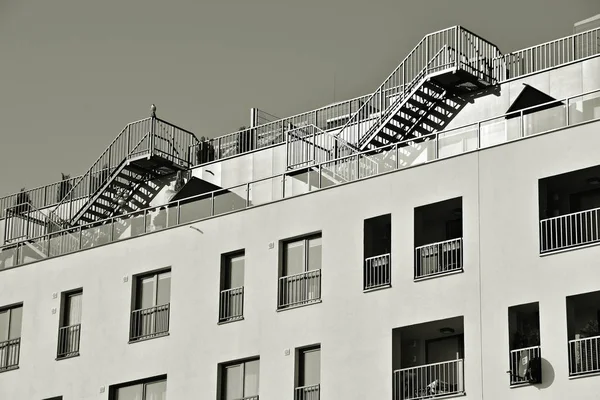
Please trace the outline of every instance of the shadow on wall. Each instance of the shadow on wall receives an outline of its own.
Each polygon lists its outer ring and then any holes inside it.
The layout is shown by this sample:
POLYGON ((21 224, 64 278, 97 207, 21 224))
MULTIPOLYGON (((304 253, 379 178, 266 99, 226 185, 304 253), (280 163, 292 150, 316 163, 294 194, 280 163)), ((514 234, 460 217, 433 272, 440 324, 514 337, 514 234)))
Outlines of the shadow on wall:
POLYGON ((534 386, 540 390, 546 389, 551 386, 555 378, 555 372, 553 367, 551 363, 546 359, 542 357, 541 363, 542 373, 542 383, 534 386))

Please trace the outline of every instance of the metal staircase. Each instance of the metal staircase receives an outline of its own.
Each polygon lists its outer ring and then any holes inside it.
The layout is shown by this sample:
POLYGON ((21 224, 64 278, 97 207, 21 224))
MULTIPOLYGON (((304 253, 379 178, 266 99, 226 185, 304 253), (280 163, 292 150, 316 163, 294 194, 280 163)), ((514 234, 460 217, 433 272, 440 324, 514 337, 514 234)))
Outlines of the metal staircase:
POLYGON ((186 170, 194 163, 190 149, 199 143, 197 138, 190 132, 157 118, 153 107, 152 117, 128 124, 113 141, 85 174, 80 177, 57 205, 54 209, 38 210, 31 203, 17 204, 6 210, 8 216, 4 236, 4 243, 9 244, 24 241, 27 248, 31 248, 33 257, 42 257, 63 252, 64 247, 85 245, 86 236, 76 232, 78 227, 122 214, 130 213, 147 207, 165 185, 158 178, 175 174, 177 171, 186 170), (38 239, 48 234, 45 240, 38 239))
MULTIPOLYGON (((393 143, 404 142, 406 146, 412 146, 420 141, 427 140, 427 135, 443 129, 458 113, 465 105, 476 97, 494 90, 503 73, 500 65, 493 61, 502 55, 497 47, 458 25, 426 36, 417 45, 379 87, 346 122, 334 135, 348 145, 341 147, 324 147, 325 150, 333 153, 333 158, 337 158, 361 151, 374 150, 393 143)), ((288 165, 288 169, 295 169, 300 163, 288 165)))
POLYGON ((162 176, 171 175, 181 170, 187 170, 193 163, 189 149, 198 143, 197 138, 191 133, 157 118, 154 113, 151 117, 127 125, 83 176, 77 181, 66 195, 49 214, 49 218, 64 229, 94 222, 117 215, 145 208, 162 188, 151 182, 162 176), (81 191, 89 193, 88 197, 78 200, 81 191))

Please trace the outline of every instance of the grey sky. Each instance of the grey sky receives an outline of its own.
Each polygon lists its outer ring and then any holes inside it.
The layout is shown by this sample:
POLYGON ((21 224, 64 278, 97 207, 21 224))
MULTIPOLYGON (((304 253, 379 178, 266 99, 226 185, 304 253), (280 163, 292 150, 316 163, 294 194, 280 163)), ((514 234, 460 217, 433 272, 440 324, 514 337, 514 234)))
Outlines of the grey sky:
POLYGON ((335 72, 335 99, 340 100, 372 92, 422 37, 430 32, 460 24, 499 46, 503 53, 571 34, 574 22, 600 13, 600 0, 297 0, 292 2, 283 0, 111 0, 93 1, 71 0, 0 0, 0 195, 61 180, 60 173, 83 174, 127 123, 148 116, 150 103, 157 103, 159 116, 203 136, 216 136, 235 131, 239 126, 249 124, 249 107, 257 107, 281 117, 290 115, 333 102, 335 72))

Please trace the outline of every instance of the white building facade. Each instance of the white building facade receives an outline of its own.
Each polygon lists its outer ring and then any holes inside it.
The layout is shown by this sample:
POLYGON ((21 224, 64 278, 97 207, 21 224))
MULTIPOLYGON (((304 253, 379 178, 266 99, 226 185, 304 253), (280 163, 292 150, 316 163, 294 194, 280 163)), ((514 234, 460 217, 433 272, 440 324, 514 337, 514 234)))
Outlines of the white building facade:
POLYGON ((507 55, 462 26, 427 35, 374 93, 284 119, 254 124, 245 130, 206 141, 155 116, 129 124, 83 176, 0 198, 0 399, 171 400, 175 399, 258 400, 415 399, 459 396, 472 399, 597 399, 600 386, 600 246, 600 30, 596 28, 507 55))

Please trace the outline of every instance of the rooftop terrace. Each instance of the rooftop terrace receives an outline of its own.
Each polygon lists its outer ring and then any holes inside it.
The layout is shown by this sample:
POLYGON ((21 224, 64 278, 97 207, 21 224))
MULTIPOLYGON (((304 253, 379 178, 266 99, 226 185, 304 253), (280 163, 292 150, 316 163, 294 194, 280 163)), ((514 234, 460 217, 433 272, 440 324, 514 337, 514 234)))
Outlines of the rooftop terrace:
POLYGON ((453 27, 426 36, 400 64, 374 93, 293 116, 256 125, 244 130, 207 140, 200 140, 192 133, 156 117, 154 107, 151 117, 127 125, 84 175, 61 182, 0 198, 0 216, 5 222, 5 246, 0 249, 0 270, 161 230, 383 174, 503 143, 596 120, 596 115, 584 111, 600 99, 600 89, 540 104, 457 128, 447 129, 448 124, 466 103, 493 92, 500 85, 509 81, 588 59, 600 55, 600 29, 595 29, 504 55, 492 44, 461 27, 453 27), (192 179, 190 171, 199 166, 285 143, 288 169, 285 173, 225 188, 205 183, 199 194, 182 190, 192 179), (157 193, 162 189, 155 182, 176 174, 178 178, 178 192, 165 204, 155 205, 157 193))

